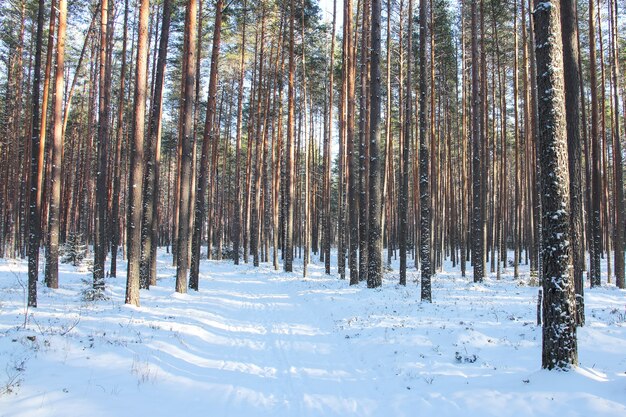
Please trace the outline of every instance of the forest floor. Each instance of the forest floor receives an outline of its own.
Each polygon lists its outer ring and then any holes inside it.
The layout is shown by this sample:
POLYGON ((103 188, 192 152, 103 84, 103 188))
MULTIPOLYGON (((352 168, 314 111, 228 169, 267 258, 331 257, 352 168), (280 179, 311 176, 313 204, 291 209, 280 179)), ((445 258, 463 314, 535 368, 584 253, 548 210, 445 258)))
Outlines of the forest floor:
POLYGON ((541 370, 541 328, 536 325, 537 287, 528 286, 528 268, 522 268, 522 278, 514 281, 510 267, 498 282, 493 276, 476 285, 448 264, 433 280, 433 304, 420 302, 419 274, 411 269, 407 287, 397 285, 397 265, 387 274, 382 288, 373 290, 324 275, 322 263, 311 264, 308 278, 302 278, 302 263, 296 263, 295 273, 275 272, 268 264, 255 269, 249 264, 234 266, 230 261, 204 261, 201 266, 200 292, 174 294, 174 272, 169 255, 159 252, 158 285, 141 292, 141 308, 124 305, 125 262, 120 263, 119 277, 106 279, 105 299, 91 301, 88 290, 91 276, 87 266, 60 265, 60 290, 49 290, 40 283, 38 308, 25 310, 26 261, 0 260, 0 416, 118 417, 143 415, 152 417, 301 416, 626 416, 626 292, 604 282, 602 288, 586 289, 586 325, 578 330, 580 366, 566 372, 541 370))

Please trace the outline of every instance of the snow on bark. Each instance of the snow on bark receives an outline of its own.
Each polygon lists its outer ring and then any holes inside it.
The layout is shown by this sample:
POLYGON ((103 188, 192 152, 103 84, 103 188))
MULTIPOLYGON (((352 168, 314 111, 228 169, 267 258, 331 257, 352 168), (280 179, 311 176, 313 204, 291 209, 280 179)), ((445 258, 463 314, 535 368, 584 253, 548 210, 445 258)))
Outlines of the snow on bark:
POLYGON ((549 369, 564 368, 577 364, 577 347, 573 280, 570 239, 569 177, 567 153, 564 84, 560 13, 560 5, 556 2, 541 2, 535 4, 535 30, 537 42, 536 52, 537 58, 537 83, 540 94, 539 107, 539 134, 541 175, 542 221, 543 229, 542 240, 544 249, 542 253, 543 267, 543 343, 542 366, 549 369))

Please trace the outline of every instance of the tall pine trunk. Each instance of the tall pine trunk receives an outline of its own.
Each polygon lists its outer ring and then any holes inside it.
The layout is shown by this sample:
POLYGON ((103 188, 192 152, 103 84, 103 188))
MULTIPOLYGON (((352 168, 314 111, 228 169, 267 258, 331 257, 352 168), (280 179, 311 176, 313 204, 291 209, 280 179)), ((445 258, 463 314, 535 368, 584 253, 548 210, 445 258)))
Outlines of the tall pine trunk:
POLYGON ((294 0, 290 0, 290 7, 289 38, 289 63, 288 86, 288 109, 287 132, 285 176, 285 193, 284 197, 285 211, 285 223, 284 264, 284 268, 285 272, 293 272, 293 245, 294 223, 294 150, 295 135, 294 132, 295 108, 295 91, 294 80, 295 76, 294 35, 295 7, 294 0))
POLYGON ((569 184, 567 153, 566 120, 562 49, 560 5, 558 1, 550 2, 535 0, 535 29, 537 45, 536 49, 539 98, 538 102, 541 179, 542 216, 543 230, 542 238, 544 250, 542 254, 543 268, 543 338, 542 367, 547 369, 564 368, 577 364, 577 350, 574 289, 571 262, 569 184))
POLYGON ((428 302, 432 300, 431 287, 431 276, 432 272, 431 257, 431 227, 429 163, 429 144, 427 128, 427 111, 428 89, 426 71, 427 13, 427 0, 420 0, 419 29, 419 123, 419 185, 420 219, 419 236, 420 240, 419 255, 421 267, 421 299, 428 302))
POLYGON ((163 5, 161 32, 158 56, 156 66, 155 84, 148 125, 148 153, 146 157, 144 187, 141 241, 141 262, 140 267, 142 287, 148 287, 156 284, 156 252, 158 227, 157 223, 158 189, 158 176, 160 156, 163 90, 168 47, 171 15, 171 0, 164 0, 163 5))
POLYGON ((53 119, 53 128, 51 184, 48 229, 49 236, 46 266, 46 282, 49 288, 58 288, 58 276, 59 236, 60 222, 59 222, 61 195, 62 162, 63 152, 62 120, 63 94, 64 82, 63 84, 66 27, 67 7, 67 0, 59 0, 59 19, 57 36, 56 62, 53 119))
POLYGON ((412 121, 413 121, 412 112, 412 46, 413 0, 409 0, 408 7, 408 17, 407 47, 408 55, 406 73, 406 90, 404 116, 403 136, 401 153, 400 172, 400 179, 401 183, 400 188, 399 211, 399 227, 398 231, 399 237, 400 267, 400 283, 406 286, 407 254, 408 218, 408 203, 409 197, 408 193, 409 177, 409 160, 410 144, 412 121))
POLYGON ((618 7, 617 0, 610 0, 611 16, 612 60, 611 64, 612 72, 613 100, 613 162, 615 191, 614 198, 614 208, 615 212, 614 221, 614 241, 616 286, 621 289, 625 288, 624 253, 624 240, 626 212, 626 208, 624 200, 623 167, 623 162, 620 129, 619 96, 618 92, 619 88, 619 68, 618 23, 618 7))
POLYGON ((582 151, 580 133, 580 101, 578 61, 577 28, 575 17, 576 13, 576 2, 572 0, 560 0, 562 18, 561 23, 563 47, 563 60, 568 154, 569 181, 570 193, 570 223, 571 230, 570 238, 572 250, 574 284, 576 297, 576 320, 578 325, 584 324, 584 301, 583 272, 585 260, 583 241, 583 206, 582 183, 582 151))
POLYGON ((239 265, 240 255, 241 225, 242 215, 240 201, 242 197, 241 188, 241 150, 242 130, 243 108, 243 88, 245 76, 245 56, 246 34, 247 4, 247 0, 244 0, 243 7, 242 28, 241 43, 240 47, 241 51, 238 87, 237 112, 236 133, 235 168, 235 196, 236 202, 234 210, 233 229, 232 235, 233 245, 233 258, 235 265, 239 265))
POLYGON ((189 226, 191 214, 191 196, 193 160, 193 116, 194 94, 196 79, 196 52, 197 32, 196 28, 197 4, 196 0, 190 0, 187 4, 185 31, 186 42, 187 46, 184 65, 182 98, 183 96, 181 150, 179 183, 180 183, 179 199, 177 245, 177 268, 176 291, 180 293, 187 293, 187 274, 189 266, 189 259, 188 252, 190 231, 189 226))
POLYGON ((484 275, 484 242, 483 225, 484 205, 482 189, 482 147, 481 120, 483 113, 482 99, 480 89, 479 49, 478 44, 479 31, 478 24, 478 9, 477 4, 478 0, 471 0, 471 18, 472 40, 471 50, 472 60, 471 74, 472 126, 472 155, 473 207, 472 230, 472 258, 474 269, 474 282, 482 282, 484 275))
POLYGON ((347 28, 347 32, 349 45, 347 47, 349 56, 348 61, 349 65, 347 77, 347 114, 346 118, 347 122, 347 137, 348 185, 348 210, 349 246, 348 263, 350 271, 350 285, 355 285, 359 283, 358 255, 359 243, 359 217, 358 184, 359 165, 357 147, 357 138, 354 131, 356 110, 356 31, 356 23, 358 19, 355 20, 355 24, 351 26, 351 10, 350 15, 344 18, 347 28), (351 36, 354 31, 354 37, 351 36))
POLYGON ((99 78, 99 100, 98 125, 97 165, 95 222, 94 227, 95 234, 94 249, 93 287, 97 289, 103 289, 105 273, 104 269, 107 247, 106 219, 107 199, 107 160, 109 113, 110 81, 108 67, 108 37, 107 33, 108 27, 108 0, 101 0, 100 23, 99 78))
POLYGON ((147 70, 148 42, 149 0, 140 0, 137 51, 135 73, 134 108, 133 132, 131 142, 130 165, 131 170, 128 185, 128 210, 127 231, 128 263, 127 270, 126 303, 139 306, 140 269, 141 247, 141 225, 143 202, 143 194, 145 123, 146 100, 147 94, 146 88, 147 70))
MULTIPOLYGON (((201 237, 206 215, 206 210, 205 197, 209 184, 208 170, 207 170, 210 146, 219 141, 219 135, 213 135, 213 129, 216 106, 217 87, 219 56, 222 18, 223 0, 218 0, 216 7, 216 13, 213 40, 208 98, 208 103, 205 122, 200 167, 197 182, 198 186, 195 205, 195 218, 193 232, 191 266, 189 283, 189 287, 197 291, 199 286, 199 268, 201 237)), ((214 156, 211 171, 215 173, 215 165, 217 160, 214 156)), ((213 153, 216 153, 216 147, 213 147, 213 153)))
POLYGON ((40 86, 42 41, 43 35, 44 10, 45 4, 44 0, 39 0, 38 4, 37 23, 35 47, 35 55, 34 72, 32 90, 32 112, 31 131, 30 182, 29 224, 28 259, 28 307, 37 307, 37 288, 39 257, 40 231, 40 212, 37 203, 37 197, 39 185, 37 180, 40 169, 39 161, 40 143, 39 103, 40 86))
POLYGON ((591 171, 591 187, 592 191, 590 220, 591 218, 590 243, 590 256, 591 260, 590 275, 590 282, 592 287, 601 285, 601 276, 600 263, 602 238, 601 231, 601 222, 602 177, 601 169, 602 157, 599 133, 597 85, 596 64, 595 25, 596 14, 595 13, 595 0, 589 0, 589 29, 590 43, 589 52, 591 103, 591 162, 592 166, 591 171))
POLYGON ((334 58, 335 40, 336 18, 336 4, 337 0, 333 0, 333 10, 330 55, 329 78, 328 115, 328 131, 324 136, 324 213, 323 252, 325 267, 325 273, 330 275, 331 223, 331 146, 330 142, 332 138, 333 128, 334 85, 334 58))
POLYGON ((115 278, 117 274, 117 254, 121 236, 120 219, 121 163, 122 165, 122 145, 124 134, 124 107, 126 68, 127 34, 128 18, 128 0, 124 1, 124 13, 123 34, 120 76, 120 87, 118 100, 117 119, 116 146, 115 157, 113 165, 113 179, 111 229, 111 258, 110 275, 115 278))

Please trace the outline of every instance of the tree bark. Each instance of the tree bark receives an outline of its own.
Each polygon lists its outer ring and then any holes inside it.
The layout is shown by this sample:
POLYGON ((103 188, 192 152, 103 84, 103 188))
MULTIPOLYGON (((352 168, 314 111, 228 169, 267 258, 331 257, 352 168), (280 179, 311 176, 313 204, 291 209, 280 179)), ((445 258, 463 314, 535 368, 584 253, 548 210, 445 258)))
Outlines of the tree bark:
POLYGON ((591 150, 592 172, 591 180, 592 196, 591 198, 592 204, 590 216, 591 220, 590 240, 590 256, 591 260, 590 275, 591 287, 601 286, 601 278, 600 263, 602 238, 601 231, 601 207, 602 191, 601 164, 602 158, 599 133, 598 130, 598 109, 597 86, 596 63, 595 26, 596 13, 595 12, 595 0, 589 0, 589 29, 590 45, 589 50, 590 72, 591 108, 591 150))
POLYGON ((108 146, 110 81, 108 67, 108 37, 107 33, 108 25, 108 15, 109 11, 108 0, 101 0, 100 19, 99 81, 99 103, 97 159, 96 201, 94 231, 95 229, 94 252, 93 283, 94 289, 102 290, 104 286, 105 270, 105 262, 107 250, 106 218, 107 200, 107 150, 108 146))
POLYGON ((111 259, 110 274, 113 278, 117 276, 117 254, 120 243, 121 231, 120 224, 120 205, 122 150, 122 145, 124 133, 124 104, 125 90, 126 68, 127 35, 128 17, 128 0, 124 0, 124 13, 123 34, 120 76, 120 87, 118 100, 117 129, 116 147, 115 158, 113 166, 113 179, 111 229, 111 259))
POLYGON ((34 72, 32 90, 32 117, 31 126, 30 187, 29 221, 28 264, 28 307, 37 307, 37 287, 39 260, 40 228, 40 212, 37 204, 38 184, 38 175, 41 168, 39 164, 40 141, 39 106, 42 42, 43 34, 44 12, 45 3, 44 0, 39 0, 38 4, 36 38, 35 45, 35 55, 34 72))
POLYGON ((585 260, 584 247, 582 243, 583 235, 583 206, 582 183, 582 151, 580 135, 580 101, 578 61, 577 27, 575 18, 576 14, 576 2, 572 0, 560 0, 563 49, 563 58, 567 136, 570 197, 570 207, 571 211, 570 220, 570 238, 572 250, 573 266, 573 271, 576 299, 576 321, 578 325, 584 325, 584 299, 583 272, 585 260))
POLYGON ((537 79, 539 94, 539 129, 543 236, 543 335, 542 367, 547 369, 564 368, 577 364, 577 350, 574 289, 571 264, 569 188, 567 153, 566 120, 563 67, 560 6, 559 1, 549 2, 535 0, 534 21, 536 37, 537 79))
POLYGON ((235 173, 235 196, 236 200, 233 231, 232 235, 233 243, 233 256, 234 264, 238 266, 240 258, 241 220, 242 215, 240 202, 242 197, 241 190, 241 161, 240 163, 241 155, 242 123, 243 113, 243 96, 244 90, 243 86, 245 77, 245 56, 246 34, 247 6, 247 0, 244 0, 243 6, 241 47, 241 52, 239 74, 237 108, 236 136, 235 173))
POLYGON ((614 221, 614 246, 615 260, 614 264, 616 281, 616 286, 621 289, 625 289, 624 252, 624 240, 626 211, 626 207, 624 199, 623 168, 622 148, 621 144, 620 127, 619 98, 619 71, 618 20, 618 7, 617 0, 610 0, 610 6, 612 11, 611 15, 612 61, 613 107, 613 153, 614 185, 615 189, 614 200, 614 208, 615 212, 614 221))
POLYGON ((474 282, 482 282, 484 275, 484 240, 483 227, 484 205, 482 189, 482 146, 483 138, 481 134, 481 127, 483 112, 482 99, 480 89, 480 80, 479 57, 480 53, 478 45, 479 30, 478 25, 478 9, 477 4, 478 0, 472 0, 471 5, 472 44, 471 48, 472 60, 471 76, 472 80, 472 90, 471 94, 472 106, 472 160, 473 202, 472 235, 472 258, 474 269, 474 282))
POLYGON ((141 261, 140 268, 142 287, 149 288, 150 285, 156 285, 156 252, 158 229, 157 223, 158 187, 158 178, 161 142, 162 106, 165 70, 167 61, 171 15, 171 0, 164 0, 163 5, 161 31, 158 56, 156 67, 155 83, 149 118, 148 131, 148 153, 145 164, 146 170, 144 182, 143 198, 141 261))
POLYGON ((130 159, 130 178, 128 184, 128 210, 127 231, 128 263, 127 270, 126 303, 139 306, 140 269, 141 247, 141 225, 143 202, 144 159, 145 123, 146 100, 147 94, 146 88, 147 70, 148 42, 149 0, 141 0, 140 4, 136 63, 135 70, 134 111, 133 130, 130 159))
POLYGON ((294 35, 295 7, 294 0, 290 0, 290 7, 289 38, 289 63, 288 86, 288 109, 287 132, 285 178, 285 194, 284 198, 286 211, 284 267, 285 272, 293 272, 293 244, 294 212, 294 141, 295 137, 294 130, 295 108, 295 90, 294 86, 295 68, 294 43, 295 39, 294 35))
POLYGON ((413 121, 412 108, 412 44, 413 0, 408 0, 408 19, 407 48, 406 89, 404 116, 404 129, 401 152, 400 175, 401 186, 400 187, 399 212, 399 227, 398 231, 399 237, 400 267, 400 284, 406 285, 407 255, 408 213, 408 203, 409 197, 408 193, 409 173, 409 158, 412 121, 413 121))
POLYGON ((331 236, 331 145, 330 143, 333 136, 333 117, 334 95, 334 58, 335 40, 336 18, 336 6, 337 0, 333 0, 333 10, 330 55, 329 78, 328 118, 328 131, 324 138, 324 234, 323 250, 325 267, 325 273, 330 274, 331 265, 330 262, 331 236))
MULTIPOLYGON (((420 217, 420 242, 419 255, 421 267, 421 300, 431 302, 432 298, 431 289, 431 221, 429 163, 429 144, 427 126, 427 110, 428 90, 426 70, 427 15, 428 0, 420 0, 419 29, 419 69, 420 73, 419 90, 419 185, 420 217)), ((475 0, 473 0, 473 7, 475 7, 475 0)), ((471 69, 478 67, 473 65, 471 69)))
MULTIPOLYGON (((206 212, 205 197, 209 185, 208 170, 207 170, 210 146, 212 145, 211 138, 215 144, 219 141, 219 135, 213 135, 215 111, 216 107, 217 86, 222 17, 223 0, 218 0, 216 4, 216 13, 213 40, 210 76, 208 95, 208 102, 205 121, 200 168, 198 172, 196 200, 195 205, 195 216, 193 232, 191 266, 189 281, 189 287, 197 291, 199 287, 199 272, 200 250, 202 230, 206 217, 206 212)), ((217 161, 214 156, 211 166, 212 172, 215 172, 215 166, 217 161)), ((217 153, 214 147, 213 154, 217 153)))
POLYGON ((60 210, 63 146, 62 125, 63 87, 65 44, 67 9, 67 0, 59 0, 59 19, 57 37, 55 82, 53 115, 54 119, 53 128, 51 186, 48 228, 49 236, 46 266, 46 282, 49 288, 58 289, 58 281, 59 231, 60 227, 59 218, 60 210))

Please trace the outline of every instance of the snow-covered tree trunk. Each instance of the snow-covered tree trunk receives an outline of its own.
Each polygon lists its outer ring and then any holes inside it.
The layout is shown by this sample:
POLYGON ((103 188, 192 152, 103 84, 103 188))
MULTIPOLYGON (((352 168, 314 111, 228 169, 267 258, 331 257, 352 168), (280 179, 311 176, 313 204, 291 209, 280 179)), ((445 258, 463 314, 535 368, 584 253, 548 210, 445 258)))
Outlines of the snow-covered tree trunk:
POLYGON ((40 229, 40 208, 37 202, 37 196, 39 185, 37 180, 40 167, 39 161, 40 143, 39 105, 41 62, 44 13, 45 4, 43 0, 39 0, 38 5, 36 37, 35 54, 35 58, 32 94, 32 118, 30 167, 31 171, 30 184, 29 220, 28 263, 28 307, 37 307, 37 285, 38 277, 40 229))
POLYGON ((420 0, 419 31, 419 106, 419 174, 420 214, 420 246, 419 251, 421 267, 421 299, 425 301, 431 301, 431 224, 430 201, 429 158, 429 147, 427 131, 427 121, 426 116, 428 91, 426 79, 426 50, 427 28, 427 0, 420 0))
POLYGON ((535 23, 537 66, 537 82, 539 94, 539 133, 540 149, 543 238, 543 338, 542 367, 550 369, 557 368, 565 368, 572 364, 577 364, 577 348, 575 312, 574 286, 571 261, 569 185, 563 64, 560 6, 559 2, 535 0, 535 23))
POLYGON ((372 0, 371 27, 371 41, 370 76, 370 96, 371 106, 370 110, 369 177, 369 202, 368 259, 367 282, 368 288, 374 288, 382 285, 382 261, 381 257, 382 245, 382 174, 381 163, 382 155, 380 150, 381 146, 381 121, 381 70, 380 65, 381 43, 381 0, 372 0))
POLYGON ((472 218, 472 231, 471 235, 472 243, 472 261, 474 268, 474 282, 482 282, 484 275, 485 258, 484 255, 484 233, 483 223, 484 209, 484 196, 482 190, 483 183, 481 174, 483 165, 481 157, 482 153, 482 145, 481 123, 483 107, 480 86, 479 55, 478 37, 479 37, 477 0, 472 0, 471 5, 471 27, 472 38, 471 47, 472 65, 471 69, 472 73, 471 89, 472 111, 472 129, 471 133, 472 147, 472 203, 473 207, 472 218))

